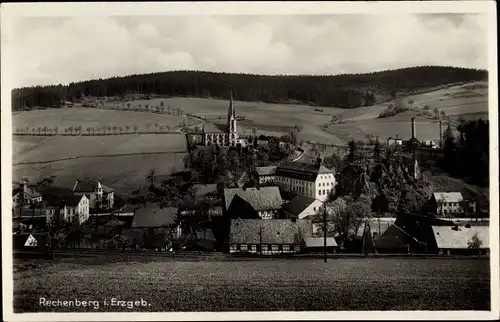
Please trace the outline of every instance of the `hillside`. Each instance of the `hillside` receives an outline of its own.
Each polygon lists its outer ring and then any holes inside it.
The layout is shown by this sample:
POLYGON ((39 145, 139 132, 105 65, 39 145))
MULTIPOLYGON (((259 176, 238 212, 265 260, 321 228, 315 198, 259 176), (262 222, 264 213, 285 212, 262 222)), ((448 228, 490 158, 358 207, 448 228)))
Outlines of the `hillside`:
POLYGON ((295 102, 304 104, 346 108, 355 108, 363 106, 371 106, 389 99, 446 84, 487 80, 487 71, 451 67, 425 66, 362 74, 350 74, 330 76, 286 75, 273 76, 204 72, 200 71, 177 71, 92 80, 66 85, 35 87, 16 89, 12 91, 12 107, 13 111, 40 106, 59 106, 62 101, 78 101, 82 96, 105 97, 123 97, 128 94, 138 94, 168 96, 206 97, 227 99, 229 95, 229 87, 234 85, 234 98, 243 101, 257 101, 284 104, 295 102))

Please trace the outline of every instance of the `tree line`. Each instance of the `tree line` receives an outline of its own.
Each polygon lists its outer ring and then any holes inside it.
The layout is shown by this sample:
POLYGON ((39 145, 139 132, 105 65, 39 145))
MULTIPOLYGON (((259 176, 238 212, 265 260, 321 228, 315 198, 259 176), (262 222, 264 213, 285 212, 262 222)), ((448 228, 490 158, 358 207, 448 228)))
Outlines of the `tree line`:
POLYGON ((372 105, 382 100, 409 92, 452 83, 487 80, 487 71, 453 67, 423 66, 363 74, 346 74, 331 76, 289 75, 278 75, 274 76, 196 71, 175 71, 91 80, 61 85, 40 86, 19 88, 12 91, 12 110, 20 110, 37 106, 58 107, 65 101, 75 102, 86 96, 93 96, 97 97, 112 96, 124 97, 130 93, 151 95, 205 97, 229 99, 229 86, 234 86, 234 98, 243 101, 258 101, 284 104, 297 102, 306 104, 347 108, 353 108, 372 105))

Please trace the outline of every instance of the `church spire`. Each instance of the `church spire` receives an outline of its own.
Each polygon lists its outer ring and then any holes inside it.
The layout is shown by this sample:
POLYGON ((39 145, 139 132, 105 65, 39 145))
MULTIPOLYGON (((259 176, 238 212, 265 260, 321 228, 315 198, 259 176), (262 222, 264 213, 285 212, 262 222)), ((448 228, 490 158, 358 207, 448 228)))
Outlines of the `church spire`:
POLYGON ((235 117, 235 111, 233 101, 233 87, 231 84, 230 91, 230 101, 228 114, 228 118, 230 119, 235 117))

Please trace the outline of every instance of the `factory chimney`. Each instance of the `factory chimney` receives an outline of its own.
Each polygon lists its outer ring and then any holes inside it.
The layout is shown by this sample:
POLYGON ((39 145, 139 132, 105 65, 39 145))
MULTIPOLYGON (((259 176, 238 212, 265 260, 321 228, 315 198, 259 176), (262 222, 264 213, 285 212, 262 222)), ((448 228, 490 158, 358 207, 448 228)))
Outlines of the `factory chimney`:
POLYGON ((416 138, 415 135, 415 117, 412 117, 411 120, 411 124, 412 138, 416 138))

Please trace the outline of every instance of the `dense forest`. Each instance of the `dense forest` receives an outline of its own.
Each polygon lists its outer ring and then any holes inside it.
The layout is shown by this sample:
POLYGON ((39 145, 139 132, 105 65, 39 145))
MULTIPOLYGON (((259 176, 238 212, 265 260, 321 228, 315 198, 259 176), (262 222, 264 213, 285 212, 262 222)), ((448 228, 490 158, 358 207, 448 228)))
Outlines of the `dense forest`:
POLYGON ((128 94, 172 96, 207 97, 229 99, 229 87, 233 85, 235 99, 245 101, 259 101, 273 103, 301 103, 322 106, 331 106, 343 108, 353 108, 372 105, 382 100, 410 92, 452 83, 487 80, 487 71, 452 67, 427 66, 361 74, 345 74, 332 76, 282 75, 273 76, 206 72, 202 71, 176 71, 100 79, 62 85, 40 86, 16 89, 12 90, 12 110, 30 109, 37 106, 58 107, 65 101, 75 102, 85 96, 102 97, 123 97, 128 94))
POLYGON ((460 120, 459 124, 457 127, 458 135, 454 136, 450 128, 446 129, 444 135, 444 156, 440 163, 442 168, 453 176, 464 178, 470 183, 485 187, 489 186, 489 122, 480 119, 476 121, 467 121, 460 120))

